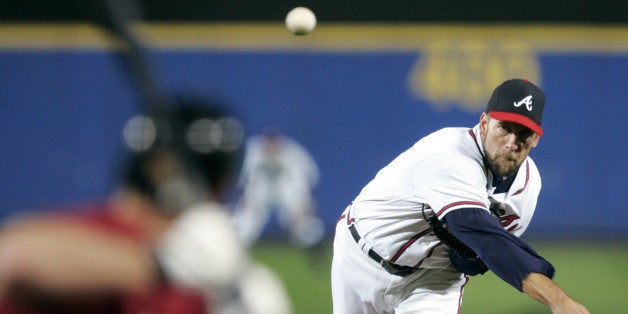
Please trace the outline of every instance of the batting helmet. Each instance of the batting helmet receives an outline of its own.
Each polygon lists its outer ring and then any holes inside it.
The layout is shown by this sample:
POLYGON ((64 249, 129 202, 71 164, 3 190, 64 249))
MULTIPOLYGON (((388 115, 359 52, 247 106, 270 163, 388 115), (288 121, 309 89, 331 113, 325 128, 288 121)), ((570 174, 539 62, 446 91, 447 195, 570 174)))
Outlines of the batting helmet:
POLYGON ((125 171, 124 180, 125 185, 146 195, 155 202, 164 211, 177 212, 211 195, 215 198, 222 197, 224 188, 230 182, 240 160, 245 133, 242 123, 217 103, 198 99, 178 98, 171 107, 160 108, 160 112, 147 116, 137 116, 128 121, 124 129, 125 142, 132 152, 125 171))

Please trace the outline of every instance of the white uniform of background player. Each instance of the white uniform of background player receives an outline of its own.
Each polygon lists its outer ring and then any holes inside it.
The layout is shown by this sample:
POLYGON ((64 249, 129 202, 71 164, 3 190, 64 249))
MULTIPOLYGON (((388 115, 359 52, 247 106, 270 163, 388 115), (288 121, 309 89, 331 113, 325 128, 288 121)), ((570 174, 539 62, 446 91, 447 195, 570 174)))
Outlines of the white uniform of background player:
POLYGON ((487 105, 487 112, 481 115, 479 124, 472 128, 444 128, 424 137, 378 172, 345 210, 337 223, 332 266, 332 290, 334 313, 459 313, 464 287, 471 275, 491 270, 507 283, 543 303, 557 313, 588 313, 584 307, 572 299, 551 281, 555 268, 518 237, 526 230, 534 213, 541 186, 541 179, 535 163, 528 155, 543 133, 540 125, 545 99, 544 92, 526 80, 512 79, 496 88, 487 105), (457 245, 445 236, 437 237, 428 221, 432 214, 445 223, 452 235, 473 250, 480 258, 468 259, 450 252, 457 245), (476 267, 478 260, 483 268, 476 267))
POLYGON ((237 229, 246 245, 253 245, 259 238, 270 217, 272 210, 277 209, 279 222, 284 229, 289 231, 291 239, 295 245, 304 248, 310 247, 320 242, 325 233, 322 221, 315 213, 316 209, 315 201, 313 197, 313 190, 318 183, 320 174, 317 164, 304 147, 292 139, 280 133, 274 129, 269 129, 259 135, 251 137, 247 142, 242 170, 239 185, 242 189, 242 196, 234 213, 233 219, 237 229))

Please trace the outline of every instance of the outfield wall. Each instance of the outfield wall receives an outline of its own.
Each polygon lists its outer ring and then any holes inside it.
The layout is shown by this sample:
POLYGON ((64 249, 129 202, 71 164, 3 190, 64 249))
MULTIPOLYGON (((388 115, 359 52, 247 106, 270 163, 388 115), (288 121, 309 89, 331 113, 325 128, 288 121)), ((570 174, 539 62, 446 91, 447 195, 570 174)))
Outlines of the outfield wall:
MULTIPOLYGON (((280 23, 249 24, 161 24, 137 25, 135 30, 145 38, 169 93, 215 94, 228 101, 244 119, 251 134, 270 124, 277 124, 311 151, 322 170, 322 180, 317 192, 318 204, 330 231, 338 215, 376 171, 426 133, 447 126, 474 126, 493 87, 510 77, 525 77, 543 87, 548 98, 543 125, 546 134, 532 154, 541 172, 544 186, 530 232, 539 235, 570 235, 589 236, 597 234, 628 236, 628 212, 624 209, 626 201, 626 115, 628 111, 628 27, 491 25, 487 26, 395 24, 322 24, 313 34, 303 37, 291 36, 280 23)), ((0 163, 3 169, 0 178, 1 217, 23 210, 104 197, 114 186, 119 153, 123 152, 121 129, 126 120, 138 111, 137 96, 115 57, 115 42, 98 28, 85 24, 0 24, 0 163)))

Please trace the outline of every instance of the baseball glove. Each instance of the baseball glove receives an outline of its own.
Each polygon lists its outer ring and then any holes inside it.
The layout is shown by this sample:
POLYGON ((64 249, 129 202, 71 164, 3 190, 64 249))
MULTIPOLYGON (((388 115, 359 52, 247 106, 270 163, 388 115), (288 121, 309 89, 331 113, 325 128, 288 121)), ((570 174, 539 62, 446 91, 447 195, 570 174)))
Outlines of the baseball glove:
POLYGON ((428 217, 423 213, 426 220, 429 224, 434 234, 445 244, 449 247, 449 257, 455 268, 464 273, 471 276, 474 276, 478 274, 484 274, 488 269, 488 268, 478 255, 470 248, 455 237, 438 218, 435 214, 432 214, 428 217))

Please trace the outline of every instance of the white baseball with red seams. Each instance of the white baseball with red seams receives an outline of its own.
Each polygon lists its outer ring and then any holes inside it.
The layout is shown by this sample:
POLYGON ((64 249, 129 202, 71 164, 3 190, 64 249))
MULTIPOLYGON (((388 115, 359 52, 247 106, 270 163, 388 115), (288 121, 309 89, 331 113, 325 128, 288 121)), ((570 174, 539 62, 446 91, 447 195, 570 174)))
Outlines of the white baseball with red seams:
POLYGON ((429 233, 429 225, 424 219, 421 209, 423 205, 430 207, 424 211, 427 216, 435 211, 440 218, 453 210, 468 207, 481 207, 488 211, 492 200, 504 203, 500 222, 504 228, 518 237, 524 232, 532 218, 541 186, 540 175, 533 160, 529 157, 522 164, 510 189, 505 193, 495 194, 491 172, 485 170, 478 125, 473 128, 445 128, 433 133, 422 139, 378 172, 348 207, 337 224, 332 273, 332 291, 334 295, 334 313, 393 313, 405 313, 403 309, 395 308, 400 300, 407 300, 409 293, 418 291, 415 282, 440 284, 449 283, 439 289, 443 293, 437 294, 425 288, 423 296, 414 295, 411 302, 404 302, 404 307, 415 302, 421 310, 435 309, 431 313, 456 313, 462 294, 464 284, 470 279, 453 268, 448 256, 448 248, 434 235, 429 233), (399 265, 414 267, 420 270, 407 277, 402 277, 390 274, 365 253, 370 248, 385 259, 399 265), (354 224, 364 243, 360 248, 347 230, 350 224, 354 224), (373 300, 375 295, 376 308, 358 308, 362 300, 373 300))

